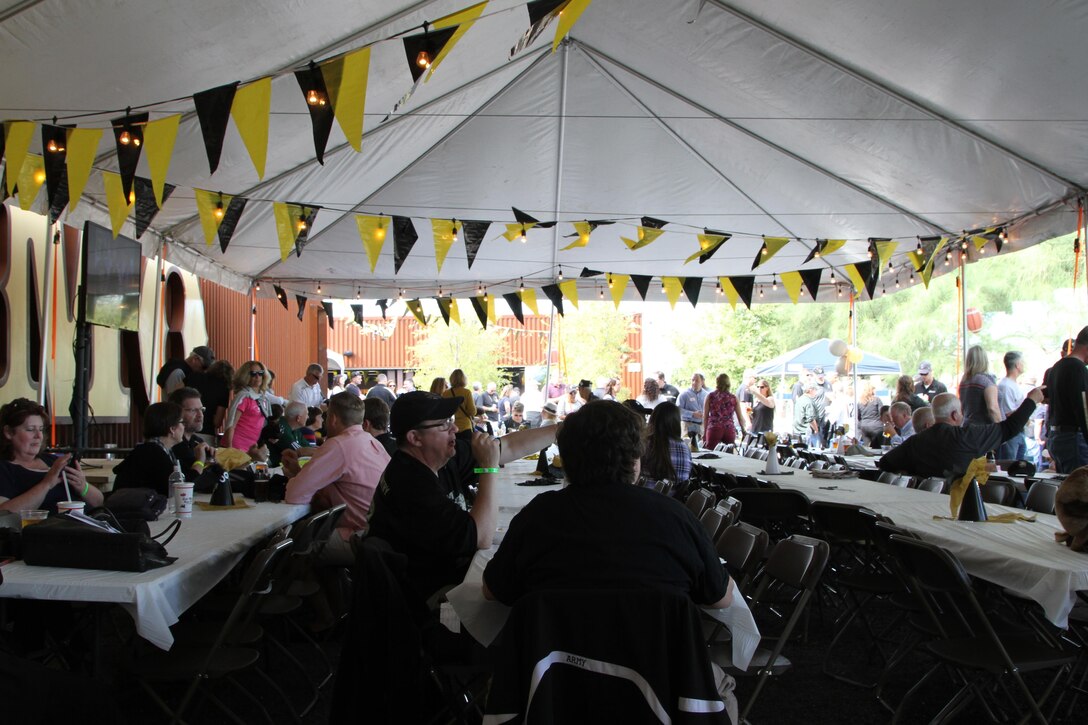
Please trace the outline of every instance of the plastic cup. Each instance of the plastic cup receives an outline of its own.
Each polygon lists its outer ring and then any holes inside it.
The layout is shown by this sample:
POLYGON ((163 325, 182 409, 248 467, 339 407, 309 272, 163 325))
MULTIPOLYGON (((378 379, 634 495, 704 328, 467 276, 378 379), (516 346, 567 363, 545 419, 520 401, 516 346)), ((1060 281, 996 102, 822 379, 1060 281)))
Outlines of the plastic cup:
POLYGON ((297 460, 298 461, 298 465, 300 469, 310 462, 312 456, 306 455, 308 456, 299 456, 297 460))
POLYGON ((63 501, 57 503, 57 510, 59 514, 64 514, 69 512, 83 514, 85 507, 85 502, 81 501, 63 501))
POLYGON ((21 528, 25 528, 32 525, 40 523, 46 519, 48 515, 48 510, 20 510, 21 528))
MULTIPOLYGON (((105 443, 102 448, 109 449, 117 449, 117 443, 105 443)), ((109 452, 104 455, 107 460, 113 460, 115 456, 113 452, 109 452)))
POLYGON ((176 516, 179 518, 192 518, 193 506, 194 483, 175 483, 176 509, 176 516))

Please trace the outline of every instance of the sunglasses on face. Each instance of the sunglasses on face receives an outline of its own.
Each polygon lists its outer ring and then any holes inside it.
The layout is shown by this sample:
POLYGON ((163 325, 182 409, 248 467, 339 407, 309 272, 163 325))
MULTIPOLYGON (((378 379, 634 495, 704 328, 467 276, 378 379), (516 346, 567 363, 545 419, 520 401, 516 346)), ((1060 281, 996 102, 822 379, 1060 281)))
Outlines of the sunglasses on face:
POLYGON ((263 370, 251 370, 248 374, 252 377, 263 377, 265 373, 263 370))

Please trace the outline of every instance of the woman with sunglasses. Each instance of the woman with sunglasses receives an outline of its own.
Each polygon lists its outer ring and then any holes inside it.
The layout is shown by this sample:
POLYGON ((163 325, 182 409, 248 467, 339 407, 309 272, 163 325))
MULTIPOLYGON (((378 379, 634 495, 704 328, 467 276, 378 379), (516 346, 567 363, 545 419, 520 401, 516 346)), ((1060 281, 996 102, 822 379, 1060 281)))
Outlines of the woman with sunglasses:
POLYGON ((46 415, 42 406, 27 398, 18 398, 0 408, 0 424, 3 434, 0 444, 0 511, 18 511, 24 509, 44 509, 55 512, 57 502, 67 500, 67 491, 64 485, 65 477, 74 500, 85 500, 89 507, 100 506, 104 498, 97 488, 88 485, 77 463, 70 461, 70 454, 55 456, 42 453, 46 415))
POLYGON ((752 409, 751 421, 752 427, 751 432, 755 434, 772 431, 773 425, 775 402, 769 383, 766 379, 761 379, 749 388, 752 397, 755 402, 752 409))
POLYGON ((265 393, 268 389, 268 379, 267 372, 263 364, 257 361, 248 361, 240 365, 233 381, 234 395, 224 425, 223 446, 245 451, 256 445, 267 420, 271 413, 270 405, 265 393))
POLYGON ((133 487, 151 488, 163 496, 169 495, 168 480, 177 460, 172 449, 184 439, 185 429, 181 407, 172 401, 149 405, 143 416, 144 442, 135 447, 114 469, 115 475, 114 489, 133 487))

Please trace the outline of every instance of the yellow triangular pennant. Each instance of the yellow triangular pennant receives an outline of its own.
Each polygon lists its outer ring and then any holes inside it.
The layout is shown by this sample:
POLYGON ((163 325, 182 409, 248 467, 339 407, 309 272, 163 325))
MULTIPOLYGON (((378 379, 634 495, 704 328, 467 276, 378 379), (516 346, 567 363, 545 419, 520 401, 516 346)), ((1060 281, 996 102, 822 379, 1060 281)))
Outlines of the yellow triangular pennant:
POLYGON ((996 227, 984 230, 981 234, 974 235, 971 237, 971 241, 974 245, 976 250, 980 250, 992 239, 986 235, 991 235, 996 231, 996 227))
POLYGON ((916 271, 921 270, 926 263, 924 252, 920 252, 916 250, 908 251, 908 257, 916 271))
POLYGON ((529 288, 531 289, 520 289, 518 294, 523 304, 531 309, 534 314, 539 316, 539 310, 537 304, 536 290, 529 288))
POLYGON ((67 131, 67 141, 66 162, 68 178, 69 199, 68 214, 72 213, 77 206, 89 177, 97 151, 104 129, 77 129, 67 131))
POLYGON ((572 223, 577 233, 575 241, 565 247, 561 248, 560 251, 565 251, 574 248, 584 247, 588 245, 593 227, 588 221, 581 221, 572 223))
POLYGON ((439 272, 450 249, 457 239, 461 229, 461 224, 455 220, 449 219, 431 219, 434 239, 435 252, 437 268, 439 272))
POLYGON ((763 245, 755 266, 758 267, 771 259, 784 247, 790 242, 790 238, 774 237, 769 237, 763 236, 763 245))
POLYGON ((939 252, 947 245, 949 241, 949 237, 945 236, 942 236, 935 246, 929 260, 931 267, 933 261, 936 257, 939 252))
POLYGON ((143 130, 144 147, 156 202, 157 206, 161 209, 163 201, 163 190, 167 176, 178 131, 181 115, 177 114, 147 123, 143 130))
POLYGON ((497 317, 495 309, 495 295, 489 293, 486 297, 486 311, 488 320, 492 325, 497 324, 497 317))
POLYGON ((700 249, 691 255, 685 260, 684 265, 692 261, 703 255, 714 251, 724 243, 726 236, 714 234, 699 234, 697 237, 700 245, 700 249))
POLYGON ((281 255, 281 262, 285 261, 294 250, 297 242, 300 222, 303 218, 303 207, 299 205, 280 202, 273 202, 274 213, 277 234, 281 255))
POLYGON ((37 124, 29 121, 4 121, 5 142, 4 153, 7 162, 6 173, 8 191, 13 190, 18 183, 23 167, 34 133, 37 124))
POLYGON ((553 54, 562 40, 566 36, 588 6, 592 0, 571 0, 559 10, 558 24, 553 42, 553 54))
POLYGON ((41 156, 29 153, 24 155, 22 168, 18 178, 18 199, 20 208, 25 211, 30 210, 46 178, 44 166, 44 160, 41 156))
POLYGON ((578 299, 577 280, 571 279, 573 280, 566 280, 557 284, 563 296, 571 302, 577 310, 579 301, 578 299))
POLYGON ((360 237, 366 251, 370 265, 371 274, 374 271, 385 241, 387 237, 388 225, 391 218, 383 216, 376 216, 356 215, 355 218, 360 237))
POLYGON ((428 69, 427 80, 431 77, 441 62, 480 16, 487 5, 485 1, 446 16, 435 21, 432 26, 437 30, 458 26, 456 30, 432 62, 428 69))
POLYGON ((224 212, 229 206, 234 196, 194 188, 194 194, 199 217, 207 246, 212 246, 215 242, 219 227, 223 219, 224 212))
POLYGON ((794 304, 798 303, 799 294, 802 284, 802 278, 799 272, 795 271, 790 271, 781 273, 781 278, 783 285, 789 297, 794 304))
POLYGON ((528 223, 524 224, 516 223, 507 223, 505 224, 507 231, 501 235, 510 242, 519 241, 525 241, 521 238, 526 231, 536 226, 536 223, 528 223))
POLYGON ((610 274, 608 277, 611 295, 615 306, 618 310, 626 288, 629 281, 629 275, 617 274, 610 274))
POLYGON ((923 281, 925 287, 928 289, 932 275, 934 264, 934 259, 931 257, 924 268, 918 273, 923 281))
POLYGON ((826 256, 842 248, 846 243, 846 239, 827 239, 820 256, 826 256))
POLYGON ((896 241, 878 241, 876 244, 879 261, 881 265, 887 264, 897 248, 899 243, 896 241))
POLYGON ((322 73, 333 107, 335 116, 348 142, 356 152, 361 151, 365 105, 370 59, 370 45, 322 65, 322 73))
POLYGON ((417 299, 406 301, 406 306, 412 313, 422 326, 427 327, 427 321, 423 311, 421 301, 417 299))
POLYGON ((733 310, 736 310, 736 304, 739 299, 739 294, 728 277, 719 277, 719 283, 733 310))
POLYGON ((111 222, 112 232, 114 237, 119 235, 124 223, 134 207, 134 201, 125 198, 120 176, 116 173, 108 171, 101 171, 111 222))
POLYGON ((675 277, 662 277, 662 282, 666 295, 671 307, 674 308, 683 290, 683 278, 675 277))
POLYGON ((858 270, 855 264, 850 264, 845 266, 845 271, 853 284, 855 292, 859 294, 866 289, 865 281, 858 270))
POLYGON ((461 321, 459 310, 458 302, 456 298, 451 298, 449 312, 450 319, 460 325, 461 321))
POLYGON ((621 239, 629 249, 636 250, 646 246, 653 242, 664 233, 664 229, 650 227, 640 226, 637 229, 637 240, 621 237, 621 239))
POLYGON ((256 171, 258 178, 263 180, 266 166, 269 132, 271 92, 271 77, 266 77, 240 87, 236 90, 232 104, 231 113, 238 131, 256 171))

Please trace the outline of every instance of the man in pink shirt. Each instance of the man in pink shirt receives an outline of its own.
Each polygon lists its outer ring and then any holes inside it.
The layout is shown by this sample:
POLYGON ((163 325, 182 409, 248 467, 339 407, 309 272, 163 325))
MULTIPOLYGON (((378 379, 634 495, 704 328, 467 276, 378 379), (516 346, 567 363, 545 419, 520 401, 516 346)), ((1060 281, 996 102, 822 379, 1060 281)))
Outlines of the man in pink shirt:
POLYGON ((313 502, 323 508, 346 502, 347 508, 337 528, 319 556, 319 561, 332 565, 352 565, 354 558, 349 539, 354 532, 366 529, 367 516, 376 486, 390 458, 382 444, 362 428, 364 405, 360 398, 349 392, 343 392, 330 398, 326 422, 328 438, 321 447, 303 452, 314 451, 312 459, 301 468, 298 462, 299 450, 283 451, 282 466, 289 479, 284 500, 295 505, 313 502))

